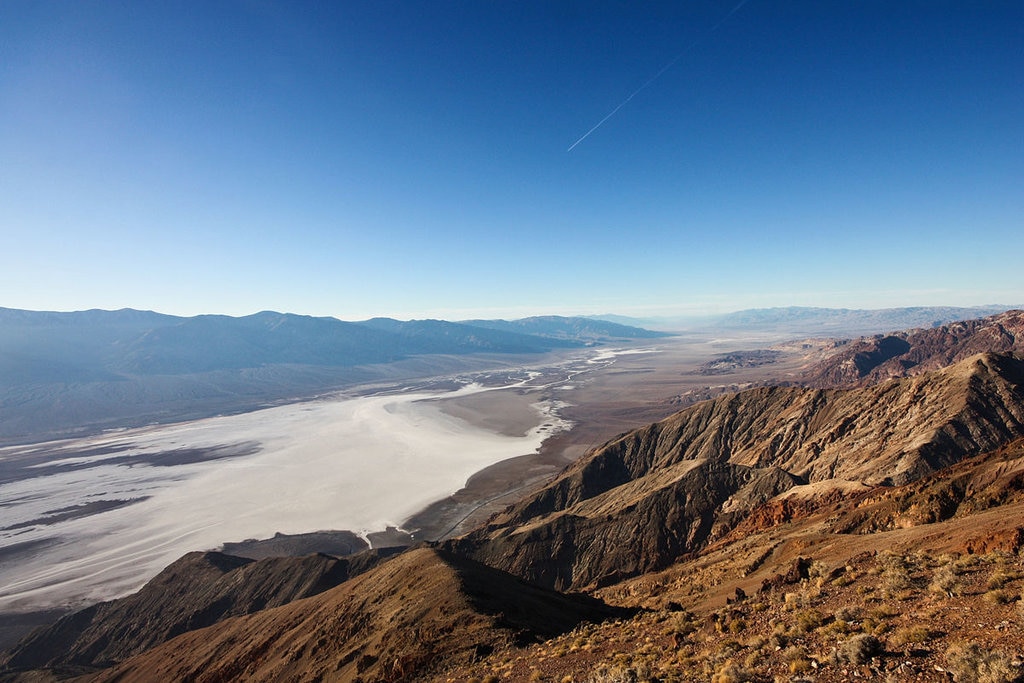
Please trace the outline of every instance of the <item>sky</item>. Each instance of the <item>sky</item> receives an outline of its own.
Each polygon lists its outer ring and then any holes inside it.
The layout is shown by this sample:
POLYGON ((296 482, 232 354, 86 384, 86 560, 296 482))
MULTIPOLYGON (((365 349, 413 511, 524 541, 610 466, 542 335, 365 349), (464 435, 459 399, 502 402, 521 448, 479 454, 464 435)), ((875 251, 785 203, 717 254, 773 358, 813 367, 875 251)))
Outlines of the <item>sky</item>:
POLYGON ((554 314, 672 315, 794 305, 858 308, 1024 303, 1024 3, 977 0, 695 0, 661 3, 553 0, 305 1, 246 0, 190 1, 6 0, 0 3, 0 306, 41 310, 139 308, 181 315, 279 311, 355 320, 376 316, 456 319, 554 314))

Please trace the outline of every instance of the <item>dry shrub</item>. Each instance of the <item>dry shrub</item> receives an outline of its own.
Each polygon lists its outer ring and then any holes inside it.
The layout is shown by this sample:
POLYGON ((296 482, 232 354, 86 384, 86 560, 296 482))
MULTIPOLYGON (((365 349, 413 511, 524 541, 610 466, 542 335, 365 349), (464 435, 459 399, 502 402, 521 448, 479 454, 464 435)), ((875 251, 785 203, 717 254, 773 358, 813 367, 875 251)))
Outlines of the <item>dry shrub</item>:
POLYGON ((1016 580, 1021 577, 1015 572, 1011 572, 1004 569, 997 569, 988 579, 986 585, 988 589, 995 589, 1002 588, 1009 582, 1016 580))
POLYGON ((651 671, 646 664, 642 663, 634 666, 615 666, 610 668, 602 666, 588 679, 589 683, 646 683, 655 680, 651 671))
POLYGON ((1014 600, 1014 596, 1009 591, 1002 589, 997 589, 986 592, 983 596, 984 600, 989 603, 999 605, 1008 604, 1014 600))
POLYGON ((973 642, 953 644, 945 653, 947 667, 952 674, 956 683, 1012 683, 1020 680, 1020 670, 1012 665, 1011 658, 999 650, 988 650, 973 642))
POLYGON ((834 636, 847 635, 858 632, 862 630, 862 626, 855 622, 849 622, 838 619, 836 619, 823 628, 821 632, 825 637, 834 636))
POLYGON ((787 662, 790 673, 795 674, 807 673, 814 668, 812 663, 805 648, 801 647, 790 647, 782 652, 783 659, 787 662))
POLYGON ((728 624, 728 628, 729 632, 733 634, 737 634, 742 632, 746 629, 747 625, 746 621, 742 618, 736 618, 730 620, 728 624))
POLYGON ((837 577, 832 581, 832 585, 838 587, 843 587, 847 586, 851 584, 856 580, 856 576, 851 572, 847 572, 837 577))
POLYGON ((667 620, 666 619, 667 627, 666 633, 670 635, 688 636, 698 630, 699 624, 698 618, 694 615, 688 612, 684 612, 674 615, 667 620))
POLYGON ((794 659, 789 661, 789 670, 791 674, 801 674, 813 671, 814 667, 810 659, 804 658, 802 659, 794 659))
POLYGON ((895 593, 904 591, 913 587, 914 583, 910 573, 911 569, 910 565, 898 556, 893 556, 893 560, 885 564, 881 576, 882 582, 882 586, 888 593, 895 593))
POLYGON ((795 631, 799 634, 807 634, 819 628, 825 623, 826 619, 818 610, 807 610, 795 614, 795 631))
POLYGON ((875 636, 868 634, 858 634, 841 643, 837 649, 836 656, 840 661, 852 664, 862 664, 870 662, 871 658, 882 653, 881 643, 875 636))
POLYGON ((904 627, 896 630, 888 641, 895 647, 905 647, 909 645, 916 645, 925 643, 936 637, 937 633, 924 626, 919 625, 904 627))
POLYGON ((958 594, 960 590, 959 570, 954 563, 948 563, 938 568, 934 574, 931 582, 929 586, 929 590, 936 593, 947 595, 951 597, 958 594))
POLYGON ((902 612, 897 608, 891 605, 883 604, 873 609, 869 614, 869 616, 877 621, 883 621, 900 616, 902 612))
POLYGON ((851 622, 860 621, 863 615, 862 610, 858 605, 847 605, 839 608, 835 613, 835 619, 839 621, 851 622))
POLYGON ((756 674, 751 670, 737 664, 730 660, 725 663, 711 678, 711 683, 745 683, 756 680, 756 674))

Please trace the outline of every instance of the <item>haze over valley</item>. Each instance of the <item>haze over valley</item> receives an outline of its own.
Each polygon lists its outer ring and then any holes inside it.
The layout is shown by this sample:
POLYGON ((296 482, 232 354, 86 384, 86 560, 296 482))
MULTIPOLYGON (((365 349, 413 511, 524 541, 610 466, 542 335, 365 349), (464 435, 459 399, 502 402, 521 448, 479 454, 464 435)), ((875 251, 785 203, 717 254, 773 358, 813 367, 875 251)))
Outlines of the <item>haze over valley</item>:
MULTIPOLYGON (((37 424, 20 418, 46 416, 47 423, 84 436, 50 441, 51 431, 10 435, 25 443, 0 449, 0 492, 6 503, 3 516, 0 611, 22 612, 79 607, 133 591, 183 553, 245 541, 329 531, 347 554, 369 546, 406 545, 420 539, 437 540, 462 531, 547 478, 600 441, 712 395, 766 381, 796 381, 800 364, 836 351, 827 340, 756 351, 801 329, 890 323, 893 318, 928 319, 933 325, 974 314, 976 309, 938 309, 873 312, 780 310, 737 314, 715 327, 672 335, 600 320, 550 317, 516 321, 404 322, 379 319, 357 324, 270 313, 240 319, 214 316, 186 319, 135 311, 62 314, 4 310, 3 351, 9 367, 22 370, 6 374, 5 428, 37 424), (249 389, 241 398, 223 396, 226 382, 249 389), (126 382, 135 387, 134 403, 112 388, 126 382), (462 489, 473 475, 489 468, 498 470, 479 478, 478 488, 462 489), (284 400, 282 391, 308 391, 305 400, 284 400), (99 394, 122 402, 96 406, 91 402, 99 394), (55 373, 62 364, 76 368, 60 381, 55 373), (136 425, 157 415, 167 424, 136 425), (431 375, 441 368, 458 374, 431 375)), ((296 539, 290 553, 318 548, 296 539)))
MULTIPOLYGON (((0 448, 3 523, 0 529, 0 609, 8 623, 9 645, 32 624, 45 624, 68 610, 86 610, 53 626, 59 632, 114 628, 117 620, 139 618, 134 603, 160 594, 148 581, 197 581, 196 551, 224 550, 229 555, 205 555, 227 575, 243 566, 268 595, 240 610, 259 613, 261 603, 288 603, 270 572, 306 572, 272 564, 316 552, 350 568, 303 594, 314 595, 374 565, 426 561, 407 547, 421 542, 521 578, 546 590, 591 590, 673 565, 677 558, 701 550, 761 508, 836 491, 856 495, 933 476, 967 456, 1024 437, 1024 399, 1019 352, 1024 326, 1020 310, 958 323, 972 310, 813 311, 785 309, 736 315, 759 323, 662 334, 590 320, 548 319, 531 353, 520 344, 502 353, 441 354, 447 369, 461 365, 463 372, 410 378, 408 364, 385 381, 389 364, 368 364, 379 380, 265 408, 145 426, 109 429, 77 437, 0 448), (881 320, 933 318, 930 326, 847 340, 791 336, 793 319, 881 320), (864 390, 816 394, 802 385, 869 387, 864 390), (678 525, 645 527, 638 518, 682 516, 678 525), (686 508, 664 507, 664 486, 677 489, 686 508), (919 375, 912 390, 880 380, 919 375), (614 529, 630 528, 638 544, 615 539, 614 529), (629 460, 656 447, 647 465, 629 460), (718 522, 686 526, 711 514, 718 522), (959 392, 981 391, 964 402, 959 392), (713 492, 707 501, 692 486, 713 492)), ((12 649, 15 669, 32 668, 54 656, 49 631, 42 629, 26 650, 12 649)), ((108 664, 72 652, 73 671, 103 670, 108 664)), ((162 599, 165 605, 146 608, 160 624, 164 610, 194 609, 162 599)), ((210 341, 176 346, 202 356, 210 341)), ((438 367, 425 353, 416 366, 421 372, 438 367)), ((142 652, 126 640, 121 658, 142 652)), ((199 605, 208 614, 189 629, 219 620, 199 605)), ((237 321, 219 319, 229 330, 237 321)))
POLYGON ((0 683, 132 681, 414 683, 836 683, 857 680, 999 683, 1024 682, 1024 375, 1024 2, 793 0, 422 2, 240 0, 127 3, 6 0, 0 13, 0 683))

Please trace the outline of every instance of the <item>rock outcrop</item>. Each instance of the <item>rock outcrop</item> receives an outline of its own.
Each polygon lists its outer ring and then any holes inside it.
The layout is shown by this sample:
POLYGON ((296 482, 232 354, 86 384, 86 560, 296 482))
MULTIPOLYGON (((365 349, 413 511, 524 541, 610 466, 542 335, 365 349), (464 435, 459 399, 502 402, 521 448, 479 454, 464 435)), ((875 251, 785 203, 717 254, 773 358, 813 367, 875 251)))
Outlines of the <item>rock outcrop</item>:
POLYGON ((449 544, 454 550, 542 585, 559 589, 582 589, 664 567, 718 538, 759 505, 796 485, 832 481, 894 486, 911 482, 974 454, 992 450, 1024 434, 1024 359, 1012 355, 980 354, 937 372, 856 390, 822 390, 778 387, 756 389, 698 404, 662 421, 620 437, 573 464, 541 491, 500 513, 485 527, 449 544))
POLYGON ((953 323, 937 327, 862 338, 848 343, 838 353, 806 370, 802 380, 807 385, 821 388, 865 386, 889 379, 916 375, 948 366, 978 353, 989 352, 1003 353, 1024 352, 1024 310, 1012 310, 989 317, 953 323))
POLYGON ((20 670, 45 668, 67 673, 107 667, 186 632, 208 626, 230 617, 248 614, 318 594, 370 568, 382 559, 378 552, 367 552, 346 559, 317 554, 301 557, 277 557, 257 561, 216 552, 192 552, 171 564, 136 593, 117 600, 97 604, 62 618, 50 627, 36 631, 21 641, 3 663, 7 669, 20 670))
POLYGON ((531 586, 503 572, 437 550, 422 548, 411 550, 325 593, 252 615, 224 621, 204 630, 190 632, 98 675, 97 681, 292 681, 413 680, 443 667, 469 663, 500 649, 569 631, 582 621, 627 615, 625 610, 612 608, 593 598, 563 595, 531 586))

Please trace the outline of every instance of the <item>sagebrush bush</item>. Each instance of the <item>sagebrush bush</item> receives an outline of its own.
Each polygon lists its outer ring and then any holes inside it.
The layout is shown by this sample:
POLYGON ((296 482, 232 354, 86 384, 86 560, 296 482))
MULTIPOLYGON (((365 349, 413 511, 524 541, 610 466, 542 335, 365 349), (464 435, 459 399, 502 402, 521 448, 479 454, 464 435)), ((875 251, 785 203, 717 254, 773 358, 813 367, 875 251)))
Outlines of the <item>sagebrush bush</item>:
POLYGON ((868 663, 872 658, 882 652, 881 642, 875 636, 868 634, 860 634, 852 637, 843 642, 838 646, 836 654, 840 661, 856 664, 868 663))
POLYGON ((937 634, 929 628, 921 625, 904 627, 897 629, 890 638, 889 642, 895 647, 905 647, 909 645, 916 645, 923 644, 933 639, 937 634))
POLYGON ((653 674, 646 664, 641 663, 633 666, 614 666, 610 668, 603 666, 593 673, 589 679, 589 683, 647 683, 654 680, 653 674))
POLYGON ((932 581, 929 586, 929 590, 933 592, 946 595, 951 597, 959 593, 960 585, 959 572, 956 566, 952 563, 948 563, 938 568, 933 575, 932 581))
POLYGON ((983 599, 987 602, 999 605, 1008 604, 1014 600, 1014 596, 1009 591, 1002 589, 995 589, 987 592, 983 595, 983 599))
POLYGON ((955 643, 945 653, 947 667, 952 674, 956 683, 1013 683, 1020 680, 1020 670, 1013 666, 1011 659, 1001 651, 985 649, 976 643, 955 643))
POLYGON ((752 671, 731 661, 727 661, 711 678, 711 683, 745 683, 756 680, 756 674, 752 671))
POLYGON ((826 617, 817 610, 807 610, 799 612, 795 616, 795 631, 799 634, 807 634, 819 628, 826 622, 826 617))
POLYGON ((841 606, 835 613, 835 619, 839 621, 851 622, 860 621, 862 618, 862 610, 858 605, 841 606))
POLYGON ((988 579, 986 585, 988 589, 994 589, 1003 588, 1006 584, 1019 578, 1019 575, 1014 572, 1011 572, 1004 569, 997 569, 988 579))

